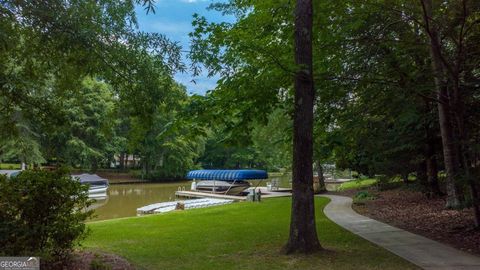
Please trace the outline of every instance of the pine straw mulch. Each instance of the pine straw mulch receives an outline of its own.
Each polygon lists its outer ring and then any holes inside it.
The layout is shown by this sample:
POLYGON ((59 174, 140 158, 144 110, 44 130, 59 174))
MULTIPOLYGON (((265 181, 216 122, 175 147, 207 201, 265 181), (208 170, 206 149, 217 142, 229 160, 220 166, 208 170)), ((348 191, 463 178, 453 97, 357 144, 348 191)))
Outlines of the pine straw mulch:
MULTIPOLYGON (((450 210, 444 208, 445 204, 444 198, 434 198, 430 199, 420 192, 407 189, 400 189, 381 191, 368 191, 376 196, 375 200, 367 201, 363 204, 354 204, 353 208, 359 213, 375 219, 443 243, 448 244, 462 250, 479 255, 480 255, 480 230, 474 230, 473 223, 473 214, 472 209, 450 210)), ((351 192, 343 195, 348 195, 353 196, 351 192)))
POLYGON ((62 262, 58 262, 54 264, 50 264, 42 265, 42 268, 56 270, 93 270, 93 269, 97 270, 101 269, 110 270, 135 270, 135 267, 125 259, 117 255, 109 253, 102 252, 82 251, 75 251, 69 258, 62 262))

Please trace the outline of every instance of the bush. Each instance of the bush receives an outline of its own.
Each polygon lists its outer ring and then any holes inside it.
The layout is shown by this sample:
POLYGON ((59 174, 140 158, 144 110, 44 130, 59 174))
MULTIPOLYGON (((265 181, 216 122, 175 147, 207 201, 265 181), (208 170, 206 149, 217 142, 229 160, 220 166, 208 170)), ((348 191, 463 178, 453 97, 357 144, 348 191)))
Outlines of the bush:
POLYGON ((338 191, 342 191, 354 189, 360 189, 367 188, 376 184, 377 183, 377 179, 364 179, 358 178, 358 179, 351 181, 342 183, 337 189, 338 191))
POLYGON ((80 184, 78 181, 72 180, 67 170, 60 169, 54 172, 44 171, 24 171, 17 176, 10 179, 4 176, 0 176, 0 247, 0 256, 37 256, 42 257, 42 261, 60 260, 66 257, 78 243, 82 239, 86 236, 87 231, 84 222, 92 215, 93 211, 84 211, 92 203, 88 198, 88 187, 80 184))
POLYGON ((404 183, 402 179, 398 177, 394 177, 385 175, 382 175, 377 177, 378 178, 377 189, 380 191, 382 191, 394 189, 401 187, 405 184, 404 183))
POLYGON ((372 194, 367 191, 360 191, 355 195, 353 199, 353 203, 358 204, 365 204, 366 201, 374 200, 376 198, 375 195, 372 194))

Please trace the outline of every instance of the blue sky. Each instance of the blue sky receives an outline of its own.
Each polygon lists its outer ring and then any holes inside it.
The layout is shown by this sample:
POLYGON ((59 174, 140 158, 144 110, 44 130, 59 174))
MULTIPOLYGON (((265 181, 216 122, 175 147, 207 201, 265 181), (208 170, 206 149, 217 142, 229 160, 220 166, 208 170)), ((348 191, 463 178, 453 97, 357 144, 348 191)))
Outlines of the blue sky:
MULTIPOLYGON (((137 18, 140 30, 147 32, 155 32, 163 34, 173 41, 179 42, 183 50, 188 51, 190 41, 188 35, 189 32, 193 31, 191 24, 193 14, 196 13, 206 17, 209 22, 233 21, 233 17, 225 17, 220 13, 206 8, 212 3, 212 0, 157 0, 155 6, 155 14, 151 13, 147 15, 143 7, 139 6, 136 9, 137 18)), ((179 73, 175 75, 175 79, 186 86, 188 93, 197 94, 204 94, 208 90, 215 88, 217 79, 216 77, 209 78, 204 74, 193 79, 192 74, 188 73, 179 73), (191 81, 195 79, 196 84, 191 81)), ((188 67, 188 60, 184 54, 184 60, 188 67)))

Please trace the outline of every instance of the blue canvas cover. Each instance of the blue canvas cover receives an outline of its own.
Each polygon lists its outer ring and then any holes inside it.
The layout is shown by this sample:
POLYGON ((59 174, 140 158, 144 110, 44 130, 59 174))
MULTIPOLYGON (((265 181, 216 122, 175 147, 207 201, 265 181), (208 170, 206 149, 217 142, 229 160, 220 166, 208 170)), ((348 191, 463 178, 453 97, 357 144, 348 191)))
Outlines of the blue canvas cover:
POLYGON ((195 170, 188 172, 186 178, 191 180, 195 179, 200 180, 218 180, 227 181, 244 180, 263 179, 267 179, 268 175, 266 171, 262 170, 251 170, 246 169, 242 170, 195 170))

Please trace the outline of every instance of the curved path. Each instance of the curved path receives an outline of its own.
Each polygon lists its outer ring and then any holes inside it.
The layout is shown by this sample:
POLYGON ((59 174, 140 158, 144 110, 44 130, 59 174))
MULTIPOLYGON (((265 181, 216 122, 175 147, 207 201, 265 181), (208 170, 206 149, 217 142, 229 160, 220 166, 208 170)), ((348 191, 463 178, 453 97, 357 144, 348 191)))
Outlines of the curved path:
POLYGON ((480 269, 480 257, 474 256, 446 245, 386 224, 358 214, 351 208, 352 203, 352 199, 348 197, 333 195, 320 195, 331 199, 331 202, 325 207, 324 212, 328 218, 348 230, 360 236, 425 269, 431 270, 456 269, 454 270, 469 269, 480 269))

